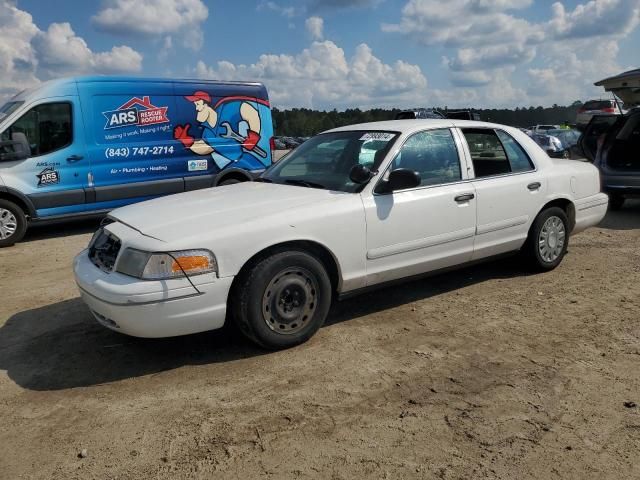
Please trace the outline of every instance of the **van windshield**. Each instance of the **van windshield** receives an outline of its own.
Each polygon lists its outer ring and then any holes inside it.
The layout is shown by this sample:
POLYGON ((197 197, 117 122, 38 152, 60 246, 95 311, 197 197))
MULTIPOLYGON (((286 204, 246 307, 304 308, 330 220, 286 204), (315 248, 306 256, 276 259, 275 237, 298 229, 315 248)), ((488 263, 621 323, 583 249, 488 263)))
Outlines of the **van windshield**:
POLYGON ((22 101, 12 101, 5 103, 0 109, 0 121, 1 121, 8 116, 14 111, 21 105, 25 102, 22 101))
POLYGON ((386 155, 399 135, 398 132, 378 131, 343 131, 318 135, 305 142, 265 172, 261 177, 261 181, 348 192, 356 192, 362 187, 349 179, 351 168, 358 164, 366 166, 372 171, 377 170, 386 155))

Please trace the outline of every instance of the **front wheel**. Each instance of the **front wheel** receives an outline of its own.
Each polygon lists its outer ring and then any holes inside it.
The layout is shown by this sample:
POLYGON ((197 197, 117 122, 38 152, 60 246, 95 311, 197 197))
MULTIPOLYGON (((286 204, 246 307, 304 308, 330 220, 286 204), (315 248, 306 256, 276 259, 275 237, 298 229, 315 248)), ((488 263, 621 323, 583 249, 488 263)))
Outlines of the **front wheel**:
POLYGON ((558 207, 551 207, 541 212, 535 220, 530 230, 528 239, 523 248, 523 252, 528 258, 534 269, 541 271, 550 271, 557 267, 561 262, 567 251, 569 232, 569 224, 567 216, 564 210, 558 207))
POLYGON ((317 258, 303 251, 289 250, 276 253, 258 262, 240 276, 232 294, 231 305, 234 319, 243 334, 256 343, 266 348, 274 350, 288 348, 305 342, 321 327, 325 320, 331 304, 332 291, 329 277, 323 265, 317 258))
POLYGON ((24 211, 17 205, 11 201, 0 199, 0 248, 10 246, 18 242, 23 238, 27 228, 27 221, 24 211))

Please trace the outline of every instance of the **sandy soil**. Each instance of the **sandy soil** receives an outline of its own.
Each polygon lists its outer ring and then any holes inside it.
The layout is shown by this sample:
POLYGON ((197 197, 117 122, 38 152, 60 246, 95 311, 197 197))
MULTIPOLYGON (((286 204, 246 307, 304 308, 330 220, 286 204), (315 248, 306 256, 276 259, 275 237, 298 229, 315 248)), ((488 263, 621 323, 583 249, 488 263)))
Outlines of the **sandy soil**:
POLYGON ((77 295, 70 268, 72 256, 87 244, 96 221, 34 229, 23 243, 0 253, 0 479, 139 478, 397 478, 605 479, 640 478, 640 406, 640 388, 640 201, 608 216, 601 226, 572 238, 569 254, 557 271, 530 276, 512 260, 496 262, 372 293, 334 306, 328 324, 307 344, 285 352, 265 353, 227 331, 163 340, 140 340, 113 333, 95 323, 77 295))

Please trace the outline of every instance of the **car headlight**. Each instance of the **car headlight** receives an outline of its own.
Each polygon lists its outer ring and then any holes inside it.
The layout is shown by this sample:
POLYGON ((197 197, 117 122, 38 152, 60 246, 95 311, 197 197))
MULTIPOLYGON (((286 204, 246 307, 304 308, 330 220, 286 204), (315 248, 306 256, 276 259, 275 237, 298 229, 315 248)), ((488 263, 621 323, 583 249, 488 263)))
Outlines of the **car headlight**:
POLYGON ((217 262, 212 252, 202 249, 155 253, 143 251, 131 248, 126 248, 121 255, 116 268, 119 273, 146 280, 159 280, 183 277, 208 273, 217 273, 217 262))

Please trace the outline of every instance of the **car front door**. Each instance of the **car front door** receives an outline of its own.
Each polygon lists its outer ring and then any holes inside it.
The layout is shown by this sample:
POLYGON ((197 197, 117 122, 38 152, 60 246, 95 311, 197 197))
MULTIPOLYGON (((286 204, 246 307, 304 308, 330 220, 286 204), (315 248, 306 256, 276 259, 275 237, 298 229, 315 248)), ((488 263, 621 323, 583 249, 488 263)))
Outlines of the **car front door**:
POLYGON ((88 184, 89 162, 86 157, 83 126, 77 97, 63 97, 59 99, 50 99, 32 106, 9 127, 2 134, 2 140, 20 140, 28 145, 29 158, 0 163, 0 173, 6 185, 28 196, 35 208, 39 217, 59 215, 77 212, 85 209, 85 188, 88 184))
POLYGON ((547 186, 544 177, 537 169, 523 147, 510 135, 503 130, 488 128, 461 128, 461 135, 466 140, 465 151, 473 166, 474 184, 477 197, 477 227, 474 247, 473 260, 512 251, 518 249, 526 239, 529 226, 543 205, 547 186))
POLYGON ((461 168, 461 144, 448 128, 418 132, 409 137, 396 154, 381 180, 371 193, 363 193, 367 224, 367 286, 438 269, 469 261, 472 256, 476 221, 475 192, 472 183, 467 180, 467 168, 461 168), (420 173, 420 185, 414 188, 384 193, 385 178, 395 169, 407 169, 420 173))

